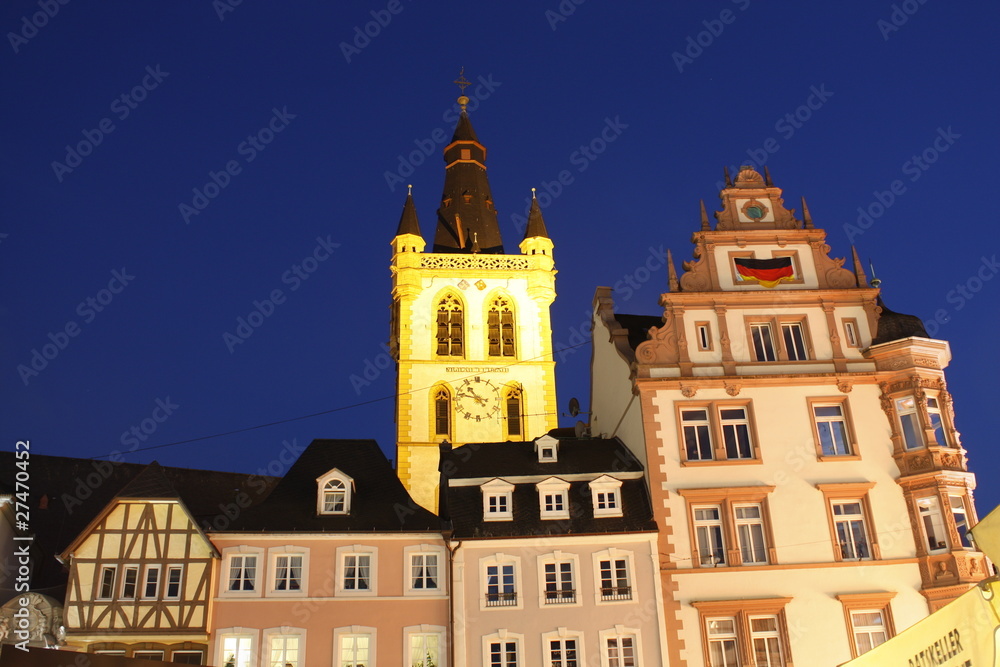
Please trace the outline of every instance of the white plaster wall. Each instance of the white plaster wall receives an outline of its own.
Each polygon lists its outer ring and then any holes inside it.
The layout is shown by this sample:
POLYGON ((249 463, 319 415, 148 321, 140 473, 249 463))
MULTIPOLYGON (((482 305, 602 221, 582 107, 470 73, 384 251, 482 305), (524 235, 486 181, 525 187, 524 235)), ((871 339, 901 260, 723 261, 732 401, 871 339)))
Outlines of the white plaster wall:
POLYGON ((640 403, 637 395, 633 401, 632 383, 628 364, 619 354, 610 339, 610 332, 599 317, 595 316, 591 366, 592 377, 600 380, 591 384, 591 431, 594 436, 610 437, 614 432, 646 468, 647 458, 640 403))

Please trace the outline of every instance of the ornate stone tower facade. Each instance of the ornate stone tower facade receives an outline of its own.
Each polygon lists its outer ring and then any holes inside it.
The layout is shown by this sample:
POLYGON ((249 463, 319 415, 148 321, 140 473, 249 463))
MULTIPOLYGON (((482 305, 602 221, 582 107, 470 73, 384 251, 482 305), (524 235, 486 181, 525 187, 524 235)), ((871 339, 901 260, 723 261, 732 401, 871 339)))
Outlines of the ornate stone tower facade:
POLYGON ((439 444, 445 440, 460 444, 532 439, 556 426, 556 401, 549 307, 555 298, 553 250, 537 200, 533 200, 520 254, 505 254, 486 170, 486 148, 479 142, 465 108, 469 98, 458 98, 462 111, 451 142, 444 148, 445 182, 437 218, 432 252, 427 254, 412 194, 408 193, 393 246, 392 272, 393 280, 390 348, 397 365, 397 471, 403 483, 417 502, 434 511, 437 507, 439 444))

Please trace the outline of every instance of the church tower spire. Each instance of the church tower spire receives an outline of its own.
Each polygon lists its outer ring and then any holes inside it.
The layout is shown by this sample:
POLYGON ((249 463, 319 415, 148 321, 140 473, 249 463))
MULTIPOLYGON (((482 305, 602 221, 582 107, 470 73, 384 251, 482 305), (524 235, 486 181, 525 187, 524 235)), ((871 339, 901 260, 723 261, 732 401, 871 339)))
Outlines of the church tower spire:
POLYGON ((444 148, 445 180, 437 221, 433 251, 437 253, 472 253, 474 241, 478 246, 477 252, 488 254, 504 254, 497 216, 486 172, 486 149, 479 141, 467 112, 468 97, 463 95, 458 98, 461 111, 451 142, 444 148))

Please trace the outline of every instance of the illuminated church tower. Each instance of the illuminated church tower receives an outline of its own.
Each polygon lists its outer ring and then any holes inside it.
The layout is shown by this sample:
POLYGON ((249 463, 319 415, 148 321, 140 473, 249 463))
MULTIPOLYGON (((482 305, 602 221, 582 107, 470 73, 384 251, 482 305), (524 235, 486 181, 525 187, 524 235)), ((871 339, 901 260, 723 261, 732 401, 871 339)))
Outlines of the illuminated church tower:
POLYGON ((437 504, 439 444, 445 440, 458 444, 533 439, 556 427, 556 404, 549 307, 555 298, 553 250, 537 200, 533 199, 519 254, 505 254, 486 170, 486 148, 479 142, 466 110, 467 96, 457 98, 462 111, 450 143, 444 148, 445 182, 438 212, 432 252, 426 254, 412 193, 408 194, 394 240, 391 268, 393 279, 390 350, 397 363, 397 467, 399 476, 417 503, 434 510, 437 504))

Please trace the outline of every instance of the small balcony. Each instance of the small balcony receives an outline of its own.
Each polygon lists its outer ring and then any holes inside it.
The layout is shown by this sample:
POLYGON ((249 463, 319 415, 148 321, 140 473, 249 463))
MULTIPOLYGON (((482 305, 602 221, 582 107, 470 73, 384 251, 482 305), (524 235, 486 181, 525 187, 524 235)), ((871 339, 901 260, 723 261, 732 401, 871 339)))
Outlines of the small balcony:
POLYGON ((576 601, 576 591, 574 590, 562 589, 564 590, 549 590, 545 591, 545 605, 574 604, 576 601))
POLYGON ((605 601, 632 600, 632 590, 631 586, 619 586, 615 587, 601 587, 601 600, 605 601))
POLYGON ((517 602, 517 592, 510 592, 508 593, 487 593, 485 599, 486 603, 486 607, 501 607, 516 606, 517 602))

